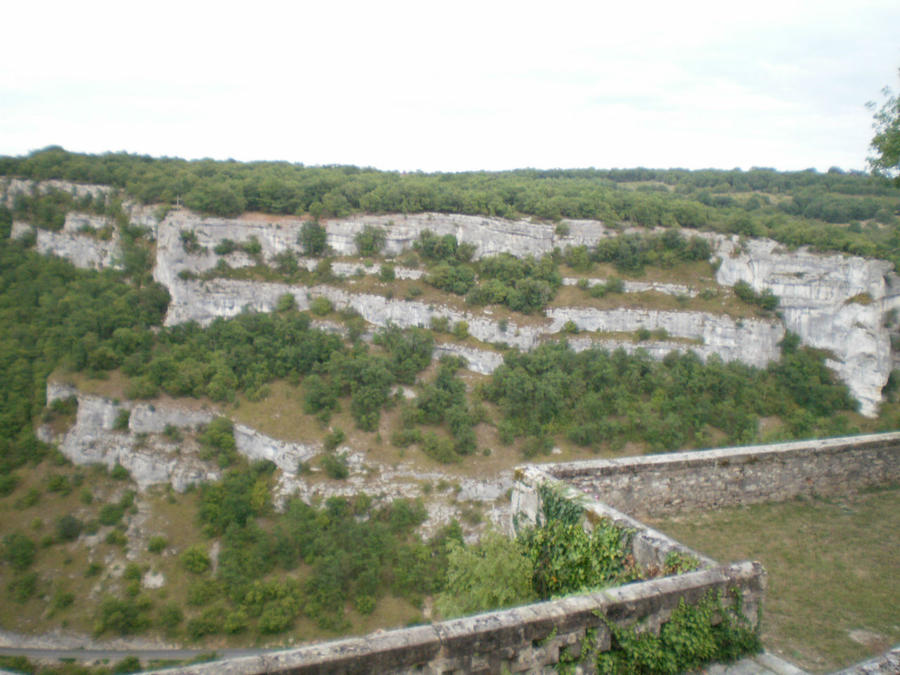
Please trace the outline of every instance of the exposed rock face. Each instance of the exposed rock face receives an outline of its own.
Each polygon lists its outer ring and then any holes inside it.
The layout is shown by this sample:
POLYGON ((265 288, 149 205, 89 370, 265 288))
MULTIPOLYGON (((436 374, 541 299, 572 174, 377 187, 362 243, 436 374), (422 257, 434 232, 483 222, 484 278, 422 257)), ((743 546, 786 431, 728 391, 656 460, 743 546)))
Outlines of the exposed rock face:
MULTIPOLYGON (((47 383, 47 402, 76 396, 78 403, 76 423, 61 440, 60 450, 76 464, 101 463, 111 466, 118 462, 128 469, 141 489, 151 484, 170 482, 179 492, 192 483, 216 478, 220 473, 189 453, 189 444, 177 446, 160 435, 169 427, 191 431, 212 421, 216 415, 213 411, 189 409, 173 406, 126 402, 118 403, 106 398, 80 393, 72 387, 56 383, 47 383), (130 412, 127 430, 115 430, 115 423, 122 409, 130 412)), ((234 424, 234 434, 237 451, 251 460, 269 460, 286 473, 295 474, 300 461, 307 461, 319 452, 318 444, 292 443, 272 438, 244 425, 234 424)))
MULTIPOLYGON (((168 425, 189 432, 211 421, 216 413, 206 410, 195 410, 169 404, 119 403, 107 398, 80 393, 75 387, 50 381, 47 386, 47 403, 71 397, 77 398, 78 408, 75 424, 60 438, 46 438, 57 443, 62 453, 76 464, 103 464, 110 468, 117 463, 128 469, 140 489, 159 483, 169 483, 178 491, 184 491, 189 485, 221 478, 219 469, 197 458, 196 443, 188 439, 176 444, 161 435, 168 425), (130 410, 128 430, 115 430, 115 424, 121 410, 130 410)), ((296 474, 299 462, 308 462, 321 451, 318 443, 294 443, 272 438, 246 425, 234 424, 234 434, 237 451, 251 460, 270 460, 281 470, 276 491, 276 503, 293 494, 308 502, 335 496, 351 497, 363 492, 376 499, 415 498, 422 496, 422 481, 454 483, 459 487, 444 494, 435 493, 428 501, 429 518, 423 529, 423 534, 432 534, 441 526, 460 516, 460 504, 476 502, 487 505, 486 516, 498 526, 508 518, 509 502, 503 497, 513 484, 511 471, 486 479, 452 477, 438 471, 423 473, 406 462, 390 466, 370 461, 365 453, 345 446, 338 450, 348 458, 350 475, 346 481, 324 481, 296 474)))
POLYGON ((104 398, 84 395, 78 395, 79 405, 75 424, 64 436, 59 444, 60 451, 75 464, 103 464, 110 468, 118 463, 127 469, 141 489, 156 483, 171 483, 176 490, 183 491, 188 485, 217 479, 219 472, 193 456, 180 452, 181 448, 161 437, 143 438, 124 431, 114 431, 113 427, 120 409, 127 408, 104 398))
POLYGON ((106 217, 77 213, 68 213, 63 230, 58 232, 36 229, 36 248, 41 254, 54 255, 68 260, 77 267, 91 269, 116 268, 120 267, 121 250, 118 235, 115 231, 107 241, 98 237, 93 232, 102 230, 110 224, 106 217))
MULTIPOLYGON (((725 316, 697 313, 565 308, 548 311, 549 322, 536 325, 499 324, 484 314, 357 293, 327 286, 305 287, 215 279, 207 282, 181 280, 179 272, 203 273, 218 264, 213 248, 225 238, 240 243, 255 237, 261 246, 260 260, 268 265, 282 251, 301 253, 298 237, 304 221, 296 217, 265 220, 205 218, 184 210, 173 210, 157 225, 155 208, 125 203, 133 222, 151 227, 157 236, 156 279, 168 287, 173 299, 167 319, 169 325, 191 320, 206 324, 217 317, 231 317, 243 310, 272 311, 282 293, 292 293, 300 309, 308 308, 310 297, 326 296, 338 307, 356 309, 371 325, 428 326, 432 317, 446 317, 451 323, 466 321, 473 338, 529 350, 570 320, 581 330, 603 332, 665 329, 672 337, 688 339, 694 343, 659 341, 639 344, 656 356, 673 349, 697 351, 704 358, 712 354, 761 366, 778 357, 777 344, 786 329, 797 333, 804 344, 827 350, 833 356, 827 361, 860 402, 862 414, 876 415, 882 390, 894 365, 888 326, 894 310, 900 309, 900 282, 887 262, 846 256, 815 254, 804 249, 787 253, 770 240, 739 241, 736 237, 702 233, 721 262, 715 281, 728 287, 743 279, 758 291, 769 288, 780 297, 781 326, 776 321, 747 320, 739 323, 725 316), (193 254, 185 253, 180 237, 182 230, 195 233, 199 250, 193 254)), ((357 216, 325 221, 329 245, 339 254, 355 254, 355 236, 368 224, 386 231, 386 254, 403 253, 425 229, 476 245, 476 257, 506 252, 516 255, 541 255, 569 245, 589 245, 620 232, 595 221, 565 220, 568 232, 561 236, 552 225, 475 216, 430 213, 405 215, 357 216)), ((37 250, 68 258, 83 268, 114 265, 118 255, 116 236, 107 241, 82 233, 83 227, 102 228, 103 218, 72 213, 61 233, 37 232, 37 250)), ((57 188, 79 195, 108 193, 110 188, 53 181, 38 183, 13 179, 0 182, 0 193, 9 205, 17 193, 57 188)), ((625 292, 653 291, 693 297, 697 290, 684 285, 625 281, 625 292)), ((488 350, 445 348, 465 356, 475 371, 488 373, 500 359, 488 350)), ((256 263, 255 259, 238 250, 225 258, 232 268, 256 263)), ((331 268, 337 276, 353 276, 361 266, 337 261, 331 268)), ((421 279, 422 270, 397 267, 397 278, 421 279)), ((603 347, 634 349, 630 342, 599 338, 603 347)), ((14 236, 25 235, 28 224, 15 223, 14 236)), ((318 261, 300 257, 300 264, 312 270, 318 261)), ((379 266, 362 266, 365 274, 376 274, 379 266)), ((588 346, 584 336, 571 341, 580 348, 588 346)))
POLYGON ((754 240, 739 244, 736 237, 723 240, 719 250, 722 262, 716 275, 720 284, 732 286, 739 281, 747 281, 757 292, 769 287, 780 299, 779 309, 786 329, 798 334, 804 344, 829 351, 834 356, 826 362, 849 387, 860 403, 861 413, 871 416, 876 415, 882 392, 892 369, 890 336, 885 324, 886 314, 900 305, 900 284, 896 283, 890 263, 848 256, 815 254, 805 249, 787 252, 770 240, 754 240))
MULTIPOLYGON (((638 293, 650 291, 676 296, 696 297, 699 294, 695 288, 682 284, 673 284, 658 282, 623 281, 624 292, 629 293, 638 293)), ((607 279, 592 278, 587 280, 588 286, 591 287, 607 283, 607 279)), ((572 286, 578 284, 580 280, 576 278, 567 277, 562 280, 563 285, 572 286)))

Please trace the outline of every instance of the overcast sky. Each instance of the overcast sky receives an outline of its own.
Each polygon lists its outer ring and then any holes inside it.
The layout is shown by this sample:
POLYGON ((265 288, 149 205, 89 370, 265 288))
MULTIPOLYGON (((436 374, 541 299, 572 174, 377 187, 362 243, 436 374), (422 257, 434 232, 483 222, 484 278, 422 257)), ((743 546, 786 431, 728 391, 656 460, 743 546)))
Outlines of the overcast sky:
POLYGON ((759 0, 737 3, 716 2, 493 1, 241 2, 30 2, 10 3, 3 11, 4 58, 0 70, 0 154, 15 155, 52 144, 83 152, 123 151, 161 156, 283 160, 308 164, 351 164, 398 170, 449 171, 527 167, 751 167, 864 169, 872 122, 865 101, 881 98, 881 87, 900 85, 900 3, 896 0, 759 0))

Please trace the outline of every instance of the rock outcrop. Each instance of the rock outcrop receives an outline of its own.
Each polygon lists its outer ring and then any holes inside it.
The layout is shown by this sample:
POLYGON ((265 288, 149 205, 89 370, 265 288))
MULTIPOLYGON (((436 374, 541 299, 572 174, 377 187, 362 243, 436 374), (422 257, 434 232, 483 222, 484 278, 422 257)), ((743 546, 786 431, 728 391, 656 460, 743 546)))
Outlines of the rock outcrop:
POLYGON ((891 263, 850 256, 817 254, 805 249, 786 251, 771 240, 740 241, 734 237, 722 240, 719 251, 722 262, 716 274, 719 284, 731 286, 742 280, 748 283, 758 292, 767 288, 780 298, 779 311, 786 329, 799 335, 803 343, 830 352, 827 363, 847 385, 860 403, 860 412, 873 417, 881 401, 882 391, 892 370, 891 345, 888 327, 890 312, 900 306, 900 281, 893 273, 891 263))

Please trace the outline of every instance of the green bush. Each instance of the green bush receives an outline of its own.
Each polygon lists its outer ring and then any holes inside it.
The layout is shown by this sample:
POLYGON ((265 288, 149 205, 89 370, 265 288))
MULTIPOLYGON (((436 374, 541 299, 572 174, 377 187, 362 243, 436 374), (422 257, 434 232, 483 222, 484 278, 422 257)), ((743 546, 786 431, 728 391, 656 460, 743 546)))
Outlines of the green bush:
POLYGON ((349 475, 349 468, 345 455, 341 454, 325 453, 321 459, 321 466, 329 477, 333 479, 340 480, 346 479, 349 475))
POLYGON ((25 603, 36 594, 37 589, 38 577, 35 572, 30 572, 24 574, 15 576, 7 585, 8 592, 15 602, 20 603, 25 603))
POLYGON ((319 296, 312 299, 310 303, 310 312, 317 316, 324 316, 332 312, 334 308, 333 304, 327 297, 319 296))
POLYGON ((110 477, 116 480, 130 480, 131 476, 128 470, 123 466, 117 462, 110 470, 110 477))
POLYGON ((156 536, 151 536, 148 542, 148 551, 154 553, 158 554, 162 552, 166 548, 167 544, 167 540, 164 536, 158 535, 154 535, 156 536))
POLYGON ((116 418, 113 425, 113 430, 123 431, 127 431, 129 427, 130 410, 121 407, 117 412, 116 418))
POLYGON ((21 571, 26 569, 31 566, 35 558, 36 552, 36 546, 33 540, 25 535, 18 532, 14 532, 4 536, 2 542, 2 549, 3 559, 7 562, 16 570, 21 571))
POLYGON ((76 517, 70 514, 66 514, 58 519, 56 523, 56 534, 60 541, 73 541, 78 538, 83 528, 83 522, 76 517))
POLYGON ((310 221, 305 221, 298 236, 298 242, 302 247, 305 254, 312 257, 319 257, 325 253, 327 249, 327 233, 324 227, 316 222, 310 221))
POLYGON ((202 574, 208 570, 212 564, 208 553, 202 545, 197 544, 188 548, 181 554, 180 559, 183 567, 190 572, 194 574, 202 574))
POLYGON ((383 229, 369 225, 365 225, 363 229, 355 235, 354 239, 359 255, 366 257, 378 255, 383 248, 386 242, 386 234, 383 229))
POLYGON ((124 507, 117 503, 115 504, 105 504, 101 509, 98 515, 99 522, 103 525, 110 526, 115 525, 120 521, 124 514, 124 507))
POLYGON ((330 452, 334 450, 343 443, 346 438, 345 432, 339 428, 335 428, 333 431, 326 435, 323 444, 326 451, 330 452))
POLYGON ((469 547, 455 540, 448 541, 448 562, 446 590, 438 596, 436 606, 443 616, 447 618, 527 603, 535 599, 532 583, 532 563, 520 544, 495 531, 488 531, 477 544, 469 547))

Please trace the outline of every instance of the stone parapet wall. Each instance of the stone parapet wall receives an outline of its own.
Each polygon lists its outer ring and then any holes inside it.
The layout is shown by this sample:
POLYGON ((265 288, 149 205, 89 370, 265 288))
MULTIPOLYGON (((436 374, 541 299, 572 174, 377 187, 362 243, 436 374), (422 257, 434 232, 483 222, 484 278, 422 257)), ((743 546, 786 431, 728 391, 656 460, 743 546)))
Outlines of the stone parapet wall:
POLYGON ((584 526, 590 530, 595 522, 610 521, 618 528, 630 533, 628 545, 636 562, 644 568, 663 569, 669 555, 674 553, 694 558, 705 568, 712 568, 720 564, 660 532, 600 501, 587 497, 583 491, 565 481, 556 478, 546 470, 546 465, 528 465, 516 468, 511 508, 513 514, 510 535, 522 528, 539 525, 543 506, 540 487, 547 486, 554 488, 557 493, 582 506, 585 515, 584 526))
POLYGON ((705 509, 770 501, 781 501, 808 494, 841 494, 853 489, 900 482, 900 432, 881 434, 688 452, 607 460, 595 460, 543 466, 544 472, 597 500, 629 513, 669 513, 675 510, 705 509))
MULTIPOLYGON (((731 604, 739 595, 742 610, 750 625, 755 626, 766 583, 765 573, 759 563, 744 562, 686 574, 637 583, 593 593, 410 628, 378 633, 256 656, 184 667, 179 672, 192 675, 241 675, 253 673, 305 674, 336 673, 430 673, 434 674, 552 672, 562 653, 581 657, 582 646, 601 651, 610 649, 610 623, 625 628, 639 623, 642 630, 657 633, 683 599, 688 604, 695 604, 711 593, 719 593, 724 604, 731 604), (585 641, 589 631, 595 632, 596 639, 585 641)), ((592 672, 591 663, 585 663, 585 672, 592 672)))

